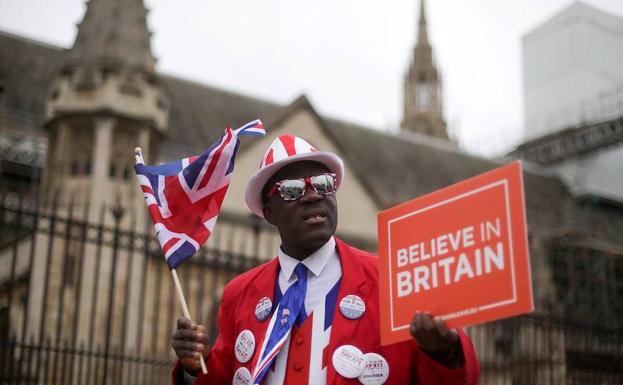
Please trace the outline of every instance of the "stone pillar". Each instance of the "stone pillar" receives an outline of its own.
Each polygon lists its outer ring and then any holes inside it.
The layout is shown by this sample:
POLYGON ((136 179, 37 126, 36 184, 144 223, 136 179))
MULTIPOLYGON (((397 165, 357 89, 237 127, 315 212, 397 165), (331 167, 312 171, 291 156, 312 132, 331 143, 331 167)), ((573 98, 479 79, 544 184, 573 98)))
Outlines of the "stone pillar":
MULTIPOLYGON (((127 330, 126 340, 122 342, 126 351, 140 353, 136 349, 138 348, 137 343, 139 335, 143 330, 142 326, 149 327, 149 322, 146 313, 143 314, 143 319, 139 319, 141 298, 141 283, 143 279, 143 274, 147 274, 147 263, 145 253, 139 249, 127 256, 131 259, 132 279, 125 284, 130 286, 128 298, 125 299, 129 302, 127 324, 122 326, 127 330)), ((155 235, 144 199, 142 191, 133 177, 129 182, 132 186, 130 197, 130 207, 136 219, 135 224, 136 227, 129 229, 136 232, 139 236, 146 233, 155 235)), ((150 148, 150 128, 144 127, 139 130, 136 145, 142 149, 144 153, 144 160, 146 164, 150 164, 151 156, 149 152, 150 148)), ((146 291, 147 295, 155 295, 153 291, 146 291)))
POLYGON ((92 182, 90 194, 90 211, 89 216, 91 220, 97 220, 102 205, 108 203, 105 198, 110 198, 108 195, 109 179, 108 175, 110 163, 110 156, 112 143, 113 129, 116 123, 116 119, 112 118, 96 118, 94 126, 94 137, 92 176, 92 182))
POLYGON ((44 181, 45 190, 44 191, 45 197, 44 201, 47 206, 51 205, 55 192, 63 186, 67 178, 67 157, 65 156, 69 147, 67 141, 69 137, 69 128, 67 122, 60 122, 56 128, 52 130, 49 138, 50 145, 48 149, 49 153, 45 170, 44 181))

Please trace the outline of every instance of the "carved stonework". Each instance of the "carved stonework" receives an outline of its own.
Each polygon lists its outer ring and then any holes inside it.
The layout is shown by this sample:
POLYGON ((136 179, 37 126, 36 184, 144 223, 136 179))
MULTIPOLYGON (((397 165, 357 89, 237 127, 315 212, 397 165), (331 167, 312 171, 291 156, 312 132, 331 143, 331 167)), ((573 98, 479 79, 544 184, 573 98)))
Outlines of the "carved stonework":
POLYGON ((62 204, 67 204, 71 198, 80 206, 90 205, 90 218, 98 218, 102 207, 120 206, 131 211, 123 221, 141 220, 138 205, 144 214, 144 204, 133 174, 133 150, 135 146, 142 146, 153 160, 157 157, 158 143, 167 126, 169 104, 155 72, 155 61, 150 48, 150 32, 147 27, 145 7, 142 0, 92 0, 87 3, 87 12, 79 26, 77 38, 62 63, 62 69, 53 81, 49 90, 46 108, 45 125, 48 129, 50 146, 45 176, 47 202, 57 192, 62 195, 62 204))

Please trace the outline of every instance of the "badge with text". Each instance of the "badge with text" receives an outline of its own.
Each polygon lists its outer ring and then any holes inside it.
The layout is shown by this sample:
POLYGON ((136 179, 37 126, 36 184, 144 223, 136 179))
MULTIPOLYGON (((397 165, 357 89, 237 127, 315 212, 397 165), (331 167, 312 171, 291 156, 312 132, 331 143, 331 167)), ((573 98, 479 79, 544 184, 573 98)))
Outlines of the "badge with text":
POLYGON ((532 311, 533 307, 521 164, 514 162, 389 209, 378 214, 379 249, 379 279, 382 344, 388 344, 412 338, 408 330, 415 311, 429 312, 444 319, 449 327, 466 326, 508 317, 532 311))
POLYGON ((332 358, 333 365, 337 373, 346 378, 356 378, 362 374, 365 365, 364 354, 357 347, 350 345, 342 345, 334 351, 332 358))
POLYGON ((232 380, 232 384, 235 385, 251 385, 252 381, 252 377, 250 371, 245 367, 241 367, 236 370, 236 371, 232 380))
POLYGON ((366 353, 364 356, 364 369, 358 378, 361 383, 365 385, 381 385, 385 383, 389 376, 389 366, 386 360, 380 355, 376 353, 366 353))
POLYGON ((234 349, 237 360, 241 363, 245 363, 249 361, 252 357, 255 350, 255 338, 253 334, 250 330, 243 330, 238 336, 236 340, 234 349))

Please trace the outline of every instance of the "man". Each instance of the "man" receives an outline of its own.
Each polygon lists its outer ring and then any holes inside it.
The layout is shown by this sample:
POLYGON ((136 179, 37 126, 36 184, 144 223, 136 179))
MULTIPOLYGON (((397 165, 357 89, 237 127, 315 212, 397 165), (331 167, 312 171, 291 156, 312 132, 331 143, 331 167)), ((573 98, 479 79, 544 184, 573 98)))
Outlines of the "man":
POLYGON ((246 202, 252 212, 276 227, 282 242, 276 258, 235 278, 224 289, 218 318, 219 334, 213 347, 209 346, 205 328, 184 318, 178 319, 178 327, 172 337, 172 345, 179 359, 173 373, 174 384, 285 384, 337 384, 359 382, 366 384, 477 384, 479 374, 479 366, 472 344, 462 331, 448 329, 441 319, 415 312, 411 326, 412 340, 385 346, 380 346, 380 335, 377 257, 348 245, 334 236, 337 224, 337 202, 335 193, 344 179, 343 161, 333 153, 318 151, 303 139, 290 135, 283 135, 275 140, 264 156, 260 168, 249 180, 246 191, 246 202), (207 360, 208 374, 200 374, 200 354, 207 360))

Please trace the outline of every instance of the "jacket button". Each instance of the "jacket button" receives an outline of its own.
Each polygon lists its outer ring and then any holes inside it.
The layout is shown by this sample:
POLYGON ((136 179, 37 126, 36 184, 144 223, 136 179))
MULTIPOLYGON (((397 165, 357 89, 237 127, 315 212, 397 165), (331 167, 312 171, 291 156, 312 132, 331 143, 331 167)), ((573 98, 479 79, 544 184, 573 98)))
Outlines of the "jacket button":
POLYGON ((303 344, 304 340, 305 339, 301 336, 298 336, 295 341, 296 344, 299 345, 303 344))
POLYGON ((297 362, 296 364, 295 362, 293 366, 296 371, 301 371, 303 369, 303 365, 301 363, 297 362))

